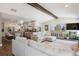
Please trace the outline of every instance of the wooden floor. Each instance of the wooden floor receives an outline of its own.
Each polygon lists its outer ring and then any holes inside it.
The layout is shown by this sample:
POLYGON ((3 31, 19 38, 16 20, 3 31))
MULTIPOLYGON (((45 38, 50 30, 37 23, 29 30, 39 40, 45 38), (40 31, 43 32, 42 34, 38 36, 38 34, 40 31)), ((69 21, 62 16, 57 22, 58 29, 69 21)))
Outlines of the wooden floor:
POLYGON ((1 47, 0 48, 0 56, 12 56, 12 41, 11 40, 3 39, 2 42, 3 46, 1 47))

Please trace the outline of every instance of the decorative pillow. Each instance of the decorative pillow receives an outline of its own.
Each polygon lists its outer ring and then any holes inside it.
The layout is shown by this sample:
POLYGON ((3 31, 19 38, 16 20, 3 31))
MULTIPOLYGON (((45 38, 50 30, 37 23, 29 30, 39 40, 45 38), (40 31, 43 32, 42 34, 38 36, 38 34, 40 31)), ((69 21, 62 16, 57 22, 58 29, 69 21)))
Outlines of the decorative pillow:
POLYGON ((45 41, 47 41, 52 42, 56 40, 56 37, 54 36, 45 36, 45 41))
POLYGON ((56 37, 54 36, 47 36, 47 38, 46 36, 47 40, 55 41, 56 39, 56 37))
POLYGON ((46 38, 45 42, 46 41, 53 42, 52 39, 53 38, 46 38))

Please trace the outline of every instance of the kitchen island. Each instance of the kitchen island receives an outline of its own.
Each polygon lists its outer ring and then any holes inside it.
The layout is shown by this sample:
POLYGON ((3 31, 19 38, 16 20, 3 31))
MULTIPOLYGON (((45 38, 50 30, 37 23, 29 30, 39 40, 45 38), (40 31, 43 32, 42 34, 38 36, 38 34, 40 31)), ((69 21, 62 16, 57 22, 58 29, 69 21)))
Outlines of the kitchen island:
POLYGON ((56 41, 50 42, 46 41, 42 42, 38 42, 33 40, 27 39, 23 37, 16 37, 16 39, 14 40, 12 40, 12 50, 14 55, 19 56, 74 56, 78 54, 76 54, 78 50, 78 42, 76 41, 72 41, 64 40, 56 39, 56 41))

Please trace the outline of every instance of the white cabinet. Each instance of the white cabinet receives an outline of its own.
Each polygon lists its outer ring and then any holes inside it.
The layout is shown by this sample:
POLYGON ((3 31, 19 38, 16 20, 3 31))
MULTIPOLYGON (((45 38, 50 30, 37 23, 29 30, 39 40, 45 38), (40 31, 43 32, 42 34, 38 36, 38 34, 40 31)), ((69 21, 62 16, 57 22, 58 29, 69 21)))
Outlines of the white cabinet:
POLYGON ((28 51, 28 46, 26 44, 25 49, 25 56, 28 56, 29 50, 28 51))
POLYGON ((48 56, 46 54, 42 52, 37 49, 30 47, 28 47, 28 53, 29 51, 28 56, 48 56))
POLYGON ((12 40, 12 52, 15 56, 46 56, 46 54, 33 47, 30 46, 29 47, 27 43, 29 42, 27 40, 26 41, 21 39, 21 40, 12 40), (27 41, 27 42, 26 41, 27 41))
POLYGON ((26 48, 27 44, 27 39, 22 37, 16 37, 16 39, 14 40, 12 40, 12 53, 17 56, 24 56, 25 54, 25 49, 27 52, 27 46, 26 48))
POLYGON ((17 46, 18 44, 17 49, 18 56, 24 56, 25 54, 24 55, 25 51, 24 52, 25 47, 24 44, 20 43, 22 42, 17 42, 17 46))
POLYGON ((12 40, 12 52, 14 55, 18 55, 17 50, 17 42, 14 40, 12 40))
POLYGON ((12 46, 12 50, 14 55, 19 56, 24 56, 25 50, 24 52, 25 46, 25 44, 20 43, 22 42, 18 42, 14 40, 13 39, 12 46))

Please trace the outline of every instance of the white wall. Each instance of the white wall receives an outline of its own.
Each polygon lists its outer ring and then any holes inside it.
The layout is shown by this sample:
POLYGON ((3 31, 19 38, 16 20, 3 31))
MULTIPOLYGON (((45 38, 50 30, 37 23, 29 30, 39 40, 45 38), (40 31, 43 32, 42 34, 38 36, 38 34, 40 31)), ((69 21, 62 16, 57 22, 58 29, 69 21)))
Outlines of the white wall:
POLYGON ((9 22, 5 21, 4 22, 4 32, 6 33, 8 29, 8 27, 12 27, 10 28, 14 27, 17 27, 15 22, 7 21, 9 22))
POLYGON ((50 26, 52 24, 57 24, 58 23, 56 19, 52 19, 52 20, 47 21, 41 24, 41 28, 42 32, 48 33, 50 36, 50 26), (48 31, 45 31, 45 25, 48 25, 48 29, 49 29, 48 31))
POLYGON ((59 24, 63 23, 61 24, 66 23, 79 23, 79 19, 73 18, 64 18, 66 17, 57 19, 57 23, 59 24))
POLYGON ((0 13, 0 47, 2 43, 2 31, 1 33, 2 25, 2 18, 0 13))
POLYGON ((53 19, 52 20, 42 23, 41 27, 43 32, 46 32, 44 29, 46 29, 44 27, 45 25, 49 25, 49 30, 47 32, 49 32, 50 34, 50 25, 52 24, 56 25, 54 24, 60 24, 73 23, 79 23, 79 19, 73 18, 67 18, 63 17, 65 18, 53 19))
POLYGON ((0 23, 0 45, 1 43, 1 35, 2 37, 1 28, 1 20, 0 23))

